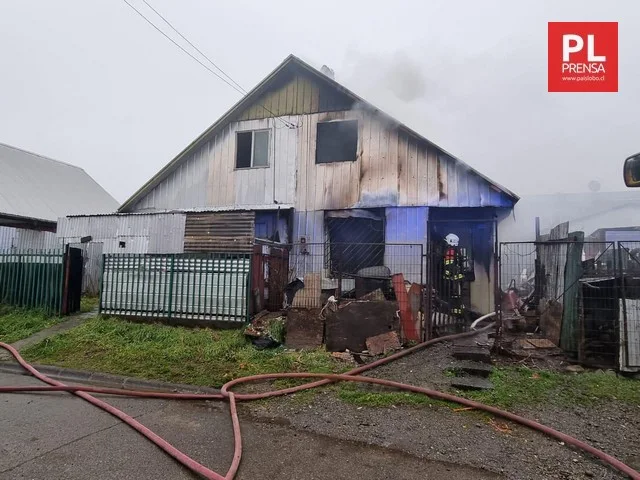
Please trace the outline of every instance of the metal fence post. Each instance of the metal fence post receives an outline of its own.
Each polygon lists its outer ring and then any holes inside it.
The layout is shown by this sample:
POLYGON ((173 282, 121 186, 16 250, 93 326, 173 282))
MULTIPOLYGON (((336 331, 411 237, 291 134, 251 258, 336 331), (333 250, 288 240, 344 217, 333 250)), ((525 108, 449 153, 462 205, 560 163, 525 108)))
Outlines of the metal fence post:
MULTIPOLYGON (((622 342, 624 340, 625 363, 629 365, 629 351, 627 343, 628 341, 628 317, 626 297, 625 280, 624 269, 620 267, 620 279, 619 290, 622 306, 622 318, 623 324, 621 327, 618 323, 617 336, 618 349, 616 357, 616 363, 618 368, 620 368, 620 348, 622 348, 622 342), (620 328, 624 332, 622 341, 620 339, 620 328)), ((626 249, 621 241, 617 241, 617 246, 620 266, 622 266, 622 250, 626 249)))
POLYGON ((171 261, 169 273, 169 287, 168 310, 168 319, 171 320, 172 316, 172 309, 173 301, 172 303, 173 293, 174 270, 175 254, 171 254, 171 261))
POLYGON ((102 313, 103 307, 104 281, 105 267, 104 269, 105 261, 105 254, 102 254, 102 260, 101 271, 99 281, 99 297, 98 314, 101 315, 102 313))

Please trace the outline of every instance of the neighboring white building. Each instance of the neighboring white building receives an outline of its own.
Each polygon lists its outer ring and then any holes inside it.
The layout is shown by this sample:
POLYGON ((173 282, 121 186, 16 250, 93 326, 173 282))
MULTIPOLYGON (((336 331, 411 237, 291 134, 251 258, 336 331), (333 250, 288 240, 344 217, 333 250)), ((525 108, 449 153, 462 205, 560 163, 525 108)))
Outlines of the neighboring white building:
POLYGON ((58 218, 71 214, 114 212, 118 206, 117 201, 111 196, 81 168, 4 144, 0 144, 0 250, 13 249, 46 249, 62 247, 62 241, 55 236, 58 218))
POLYGON ((523 196, 510 214, 504 215, 499 224, 499 241, 535 241, 535 220, 538 216, 540 220, 540 234, 547 234, 552 228, 561 223, 569 222, 569 232, 582 231, 587 236, 600 229, 610 229, 622 227, 640 226, 640 192, 630 191, 564 194, 534 195, 523 196))

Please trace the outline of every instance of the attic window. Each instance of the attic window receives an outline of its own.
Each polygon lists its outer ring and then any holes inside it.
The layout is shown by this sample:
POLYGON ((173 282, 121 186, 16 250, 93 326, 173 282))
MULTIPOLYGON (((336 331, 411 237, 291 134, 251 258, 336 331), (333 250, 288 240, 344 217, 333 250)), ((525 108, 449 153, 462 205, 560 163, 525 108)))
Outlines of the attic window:
POLYGON ((316 164, 338 162, 355 161, 357 153, 358 129, 358 120, 350 120, 348 121, 322 122, 317 124, 317 136, 316 159, 316 164))
POLYGON ((241 168, 264 167, 268 166, 269 138, 269 130, 257 130, 253 131, 237 132, 236 141, 236 168, 241 168))

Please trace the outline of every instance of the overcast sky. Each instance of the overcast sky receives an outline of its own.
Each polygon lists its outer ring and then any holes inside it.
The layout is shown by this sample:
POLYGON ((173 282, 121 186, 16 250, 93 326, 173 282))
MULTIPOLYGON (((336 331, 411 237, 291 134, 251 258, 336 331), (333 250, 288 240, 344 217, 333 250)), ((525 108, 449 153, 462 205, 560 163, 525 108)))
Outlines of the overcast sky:
MULTIPOLYGON (((250 89, 292 52, 319 69, 324 63, 334 69, 337 80, 490 177, 519 194, 588 191, 589 181, 599 181, 602 191, 624 190, 620 168, 625 157, 640 150, 640 56, 640 5, 633 1, 421 1, 277 1, 147 0, 246 89, 250 89), (619 93, 548 93, 546 79, 547 21, 619 21, 619 93)), ((83 167, 121 203, 239 99, 240 95, 195 63, 140 18, 122 0, 0 0, 0 141, 83 167)), ((141 0, 129 1, 151 16, 141 0)))

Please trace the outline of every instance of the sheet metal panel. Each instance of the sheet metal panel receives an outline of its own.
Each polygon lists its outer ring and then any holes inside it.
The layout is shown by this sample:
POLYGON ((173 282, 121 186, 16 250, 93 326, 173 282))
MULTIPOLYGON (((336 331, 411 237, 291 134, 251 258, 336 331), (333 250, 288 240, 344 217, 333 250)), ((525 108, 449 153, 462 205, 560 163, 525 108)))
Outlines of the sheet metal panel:
POLYGON ((13 244, 13 240, 15 235, 15 228, 9 227, 0 226, 0 250, 6 250, 12 248, 13 244))
POLYGON ((61 247, 61 243, 55 233, 23 229, 18 229, 10 227, 0 227, 0 250, 14 249, 29 250, 37 250, 57 248, 61 247))
POLYGON ((214 212, 212 213, 188 213, 185 226, 184 252, 251 252, 255 236, 255 212, 214 212))
POLYGON ((92 242, 104 243, 104 253, 179 253, 183 251, 185 220, 185 214, 179 213, 168 213, 164 214, 126 215, 113 215, 59 218, 57 236, 67 242, 79 242, 81 237, 92 236, 92 242), (121 241, 125 242, 125 248, 119 246, 121 241))
POLYGON ((605 232, 605 242, 640 242, 640 230, 610 230, 605 232))
POLYGON ((622 370, 629 370, 636 371, 640 370, 640 300, 636 299, 620 299, 621 322, 625 321, 623 313, 626 312, 626 325, 621 325, 620 332, 620 364, 622 370))

